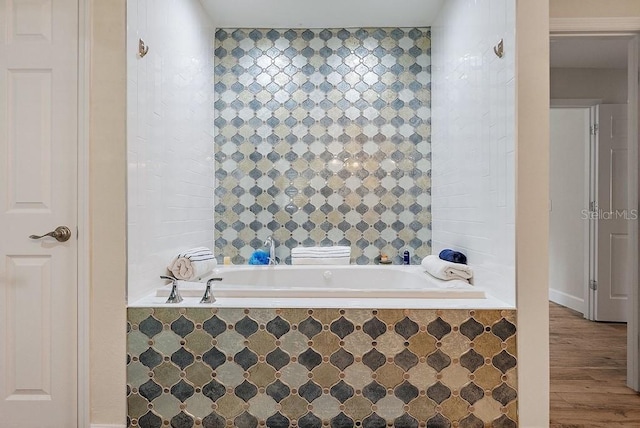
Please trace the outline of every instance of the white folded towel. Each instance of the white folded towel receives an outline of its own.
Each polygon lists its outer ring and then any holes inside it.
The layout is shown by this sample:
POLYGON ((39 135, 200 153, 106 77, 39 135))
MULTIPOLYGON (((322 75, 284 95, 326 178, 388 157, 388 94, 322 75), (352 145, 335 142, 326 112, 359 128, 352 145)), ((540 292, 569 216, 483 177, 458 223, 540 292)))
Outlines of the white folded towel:
POLYGON ((167 269, 179 280, 191 280, 200 278, 213 270, 217 264, 217 262, 211 250, 205 247, 197 247, 178 254, 177 256, 173 258, 167 269))
POLYGON ((422 265, 428 273, 437 278, 444 280, 468 280, 472 278, 473 274, 472 268, 467 265, 458 263, 454 263, 442 260, 436 255, 429 255, 422 260, 422 265))
POLYGON ((292 257, 291 261, 292 265, 350 265, 350 257, 328 257, 324 258, 302 257, 292 257))
POLYGON ((347 246, 333 246, 331 247, 297 247, 292 249, 291 252, 292 259, 295 258, 345 258, 349 259, 351 254, 351 248, 347 246))

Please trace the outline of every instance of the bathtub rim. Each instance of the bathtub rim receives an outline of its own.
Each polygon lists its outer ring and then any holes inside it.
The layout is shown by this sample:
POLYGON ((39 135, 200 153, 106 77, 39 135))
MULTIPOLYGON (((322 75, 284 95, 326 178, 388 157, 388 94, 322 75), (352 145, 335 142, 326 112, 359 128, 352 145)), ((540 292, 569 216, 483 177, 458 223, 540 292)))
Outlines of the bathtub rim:
MULTIPOLYGON (((473 286, 465 281, 444 281, 426 274, 421 266, 400 266, 390 267, 347 265, 329 265, 295 266, 258 266, 218 269, 198 282, 179 282, 183 297, 198 297, 203 294, 206 281, 211 278, 225 277, 225 273, 248 272, 255 273, 281 271, 295 272, 299 275, 314 274, 310 285, 303 284, 301 275, 299 284, 290 285, 274 283, 265 284, 239 283, 235 279, 234 284, 214 283, 212 291, 215 298, 273 298, 278 299, 288 295, 292 298, 382 299, 394 298, 423 299, 463 298, 484 299, 486 294, 482 288, 473 286), (407 276, 408 284, 399 284, 395 287, 350 287, 349 284, 333 283, 331 277, 341 271, 346 271, 356 276, 360 270, 369 272, 373 271, 388 272, 393 271, 407 276), (416 281, 422 283, 424 286, 415 286, 416 281), (326 278, 327 273, 332 276, 326 278), (327 279, 322 281, 321 276, 327 279)), ((156 289, 156 297, 168 297, 171 287, 163 286, 156 289)), ((274 278, 265 277, 269 283, 274 278)), ((341 278, 348 281, 354 278, 341 278)), ((401 276, 400 281, 406 279, 401 276)))
MULTIPOLYGON (((333 298, 320 297, 304 298, 242 297, 238 298, 228 297, 218 297, 214 303, 208 304, 199 304, 200 296, 196 297, 186 296, 181 304, 165 304, 166 297, 157 297, 155 291, 144 297, 133 302, 129 302, 128 307, 169 307, 212 308, 315 308, 323 307, 330 308, 414 309, 485 309, 512 310, 517 308, 488 293, 486 289, 473 285, 468 285, 474 289, 484 292, 484 298, 424 298, 420 299, 383 297, 333 298)), ((258 266, 240 265, 220 265, 214 273, 203 277, 203 281, 215 276, 226 270, 250 270, 287 269, 318 270, 322 268, 337 269, 345 269, 349 268, 362 269, 369 268, 406 270, 412 272, 424 272, 420 265, 403 266, 399 265, 386 266, 366 265, 316 265, 312 266, 298 265, 258 266)), ((191 282, 179 281, 179 288, 187 286, 191 282)), ((198 289, 204 291, 204 286, 203 282, 197 282, 198 289)))

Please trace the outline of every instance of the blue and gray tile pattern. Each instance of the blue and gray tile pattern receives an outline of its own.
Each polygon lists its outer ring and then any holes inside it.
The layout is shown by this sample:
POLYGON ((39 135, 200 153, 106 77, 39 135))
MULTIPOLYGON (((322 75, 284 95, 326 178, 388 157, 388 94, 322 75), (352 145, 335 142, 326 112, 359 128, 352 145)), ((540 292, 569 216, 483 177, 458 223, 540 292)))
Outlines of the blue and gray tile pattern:
POLYGON ((215 38, 215 161, 216 179, 215 202, 215 245, 218 256, 231 256, 234 263, 243 263, 272 234, 277 242, 276 255, 285 262, 289 260, 290 248, 301 245, 351 245, 354 264, 369 264, 381 251, 397 261, 399 252, 408 249, 416 262, 431 252, 430 176, 431 90, 430 31, 427 27, 426 28, 299 29, 295 30, 219 29, 215 38))

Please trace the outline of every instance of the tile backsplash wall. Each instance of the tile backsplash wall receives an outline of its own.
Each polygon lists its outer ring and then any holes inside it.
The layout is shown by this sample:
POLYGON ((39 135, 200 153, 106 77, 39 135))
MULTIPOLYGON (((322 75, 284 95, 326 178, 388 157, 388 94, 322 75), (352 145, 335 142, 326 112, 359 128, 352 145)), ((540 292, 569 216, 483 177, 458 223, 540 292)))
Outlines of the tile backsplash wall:
POLYGON ((515 30, 516 0, 496 2, 488 0, 449 0, 444 3, 439 16, 433 27, 433 83, 437 89, 433 95, 433 130, 432 151, 434 160, 433 175, 433 249, 435 254, 443 248, 456 248, 465 253, 474 268, 474 284, 485 287, 502 300, 515 306, 515 98, 515 49, 516 43, 515 30), (504 56, 498 59, 492 48, 501 38, 504 43, 504 56))
POLYGON ((291 248, 302 245, 351 245, 353 263, 368 264, 382 251, 399 263, 399 254, 406 249, 410 251, 415 264, 431 252, 430 173, 431 93, 430 28, 365 28, 359 29, 218 29, 215 38, 215 244, 217 257, 231 256, 234 263, 244 263, 269 235, 277 241, 276 256, 289 264, 291 248))
POLYGON ((149 2, 141 0, 127 0, 127 196, 127 244, 128 272, 127 289, 129 302, 133 302, 165 284, 158 276, 165 273, 167 264, 181 250, 201 246, 212 247, 214 234, 213 199, 214 166, 212 160, 213 129, 211 125, 213 89, 211 74, 213 67, 213 48, 211 41, 215 32, 199 0, 149 2), (148 54, 143 57, 138 56, 138 44, 141 37, 150 48, 148 54))

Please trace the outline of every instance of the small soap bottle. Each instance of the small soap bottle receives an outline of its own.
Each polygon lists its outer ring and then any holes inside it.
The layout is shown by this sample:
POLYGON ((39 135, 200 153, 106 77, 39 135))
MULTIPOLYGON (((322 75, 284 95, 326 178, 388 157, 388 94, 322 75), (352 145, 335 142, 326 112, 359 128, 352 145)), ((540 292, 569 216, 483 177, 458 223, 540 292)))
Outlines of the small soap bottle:
POLYGON ((224 259, 224 265, 231 265, 232 263, 231 261, 231 257, 229 256, 225 256, 224 259))
POLYGON ((408 250, 405 250, 403 253, 403 265, 410 265, 410 254, 408 250))

